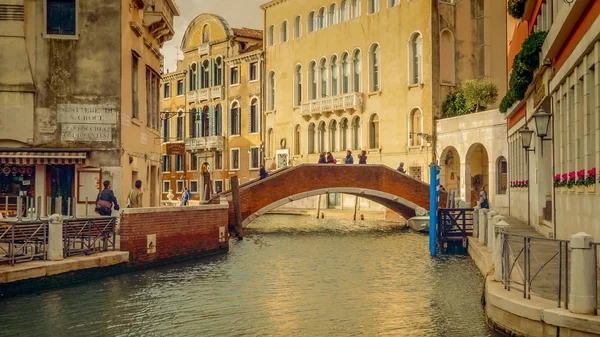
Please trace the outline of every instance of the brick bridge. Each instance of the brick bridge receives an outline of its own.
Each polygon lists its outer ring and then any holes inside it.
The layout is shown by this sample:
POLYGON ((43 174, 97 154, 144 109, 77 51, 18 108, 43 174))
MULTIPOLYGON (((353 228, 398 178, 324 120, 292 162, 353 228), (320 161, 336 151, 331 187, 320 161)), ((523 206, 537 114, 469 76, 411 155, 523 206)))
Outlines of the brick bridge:
MULTIPOLYGON (((415 215, 416 206, 429 209, 429 185, 421 181, 412 178, 384 165, 339 165, 317 164, 302 164, 297 166, 282 169, 274 172, 266 179, 253 181, 240 185, 241 217, 243 227, 247 226, 250 222, 269 211, 293 201, 312 196, 328 193, 343 193, 358 196, 378 203, 398 213, 407 219, 415 215)), ((222 196, 228 197, 229 205, 229 223, 234 224, 234 217, 232 197, 232 191, 226 191, 214 197, 213 203, 222 196)), ((440 203, 445 202, 447 194, 443 191, 440 196, 440 203)))

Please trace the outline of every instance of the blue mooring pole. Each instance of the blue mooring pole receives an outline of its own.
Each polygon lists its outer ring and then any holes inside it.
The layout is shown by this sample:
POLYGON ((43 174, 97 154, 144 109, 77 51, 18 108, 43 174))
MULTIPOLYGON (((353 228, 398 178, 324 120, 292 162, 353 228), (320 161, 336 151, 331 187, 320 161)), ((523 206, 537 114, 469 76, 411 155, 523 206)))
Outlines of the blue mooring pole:
POLYGON ((430 165, 430 209, 429 216, 430 214, 429 233, 429 243, 431 257, 436 255, 437 242, 437 219, 438 197, 439 180, 438 176, 439 172, 437 164, 433 161, 430 165))

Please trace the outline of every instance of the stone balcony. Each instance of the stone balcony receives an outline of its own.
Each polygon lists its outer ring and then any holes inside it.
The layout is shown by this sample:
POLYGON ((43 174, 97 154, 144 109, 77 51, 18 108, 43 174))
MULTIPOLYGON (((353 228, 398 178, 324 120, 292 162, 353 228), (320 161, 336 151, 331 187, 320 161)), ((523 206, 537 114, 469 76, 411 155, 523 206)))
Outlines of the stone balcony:
POLYGON ((346 111, 362 113, 363 105, 362 93, 348 93, 329 97, 325 97, 314 100, 303 102, 301 106, 301 114, 304 116, 309 116, 321 114, 330 113, 337 111, 346 111))
POLYGON ((187 100, 188 104, 204 102, 211 100, 220 100, 224 98, 224 90, 223 86, 215 86, 210 88, 204 88, 193 91, 189 91, 187 94, 187 100))
POLYGON ((211 99, 215 100, 216 99, 222 99, 224 98, 223 91, 223 87, 221 86, 216 86, 211 88, 210 89, 210 93, 211 99))
POLYGON ((179 15, 179 9, 173 0, 155 0, 151 2, 147 1, 144 7, 143 25, 152 33, 154 40, 155 38, 161 47, 163 43, 172 39, 175 33, 173 23, 173 15, 179 15))
POLYGON ((202 102, 204 101, 208 101, 210 97, 210 88, 204 88, 198 90, 198 101, 202 102))
POLYGON ((190 103, 195 103, 197 100, 197 92, 195 91, 191 91, 187 92, 187 102, 190 103))
POLYGON ((223 151, 224 147, 224 141, 225 137, 221 136, 209 136, 207 137, 190 138, 185 140, 185 151, 195 153, 209 151, 223 151))

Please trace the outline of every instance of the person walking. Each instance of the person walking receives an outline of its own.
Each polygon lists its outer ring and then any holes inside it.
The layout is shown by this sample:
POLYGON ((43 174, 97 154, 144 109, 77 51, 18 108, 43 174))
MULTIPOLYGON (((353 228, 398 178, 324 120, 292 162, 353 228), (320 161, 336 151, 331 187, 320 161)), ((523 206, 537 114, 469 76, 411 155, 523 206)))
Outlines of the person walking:
POLYGON ((344 164, 353 164, 354 162, 354 158, 353 160, 352 154, 350 150, 348 150, 347 153, 346 158, 345 156, 344 164))
POLYGON ((399 167, 398 166, 397 171, 401 173, 406 174, 406 172, 404 168, 404 163, 402 162, 400 162, 399 167))
POLYGON ((190 191, 189 191, 187 187, 184 186, 182 193, 181 202, 181 206, 187 206, 189 201, 190 200, 192 196, 190 191))
POLYGON ((367 162, 367 158, 366 151, 363 150, 359 156, 359 164, 366 164, 367 162))
POLYGON ((481 191, 480 192, 480 199, 479 197, 480 204, 480 208, 490 209, 489 208, 489 203, 488 199, 487 192, 485 189, 485 186, 483 186, 481 191))
POLYGON ((318 164, 323 164, 327 163, 326 159, 325 152, 322 152, 320 155, 319 159, 318 164))
POLYGON ((266 170, 263 165, 261 165, 259 173, 259 180, 262 180, 268 177, 268 174, 266 170))
POLYGON ((109 180, 103 182, 104 189, 98 194, 96 201, 96 205, 95 210, 99 215, 108 216, 112 215, 112 211, 113 207, 117 212, 120 208, 116 198, 111 188, 111 184, 109 180))
POLYGON ((129 208, 138 208, 142 207, 143 192, 141 190, 142 185, 142 181, 141 180, 137 180, 136 182, 135 180, 135 187, 130 191, 128 199, 129 200, 128 205, 129 208))
POLYGON ((332 152, 327 152, 327 156, 326 163, 329 164, 336 164, 337 162, 331 153, 332 152))

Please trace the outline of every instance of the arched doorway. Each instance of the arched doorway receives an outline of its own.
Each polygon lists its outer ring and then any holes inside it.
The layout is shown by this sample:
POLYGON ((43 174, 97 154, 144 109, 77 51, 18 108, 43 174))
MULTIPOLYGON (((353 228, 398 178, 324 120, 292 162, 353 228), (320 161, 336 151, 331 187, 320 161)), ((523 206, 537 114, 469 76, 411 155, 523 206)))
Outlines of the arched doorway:
POLYGON ((205 162, 202 165, 202 196, 201 200, 206 201, 210 200, 212 193, 213 195, 210 167, 209 163, 205 162))
POLYGON ((487 150, 485 148, 482 144, 476 143, 471 146, 467 152, 465 166, 465 177, 466 175, 465 185, 466 201, 471 203, 472 206, 476 206, 479 199, 479 193, 484 187, 487 192, 489 197, 489 162, 487 150))
POLYGON ((460 158, 457 150, 454 147, 450 146, 444 149, 440 158, 440 183, 444 186, 445 190, 449 192, 455 190, 460 192, 461 177, 460 174, 460 158))

